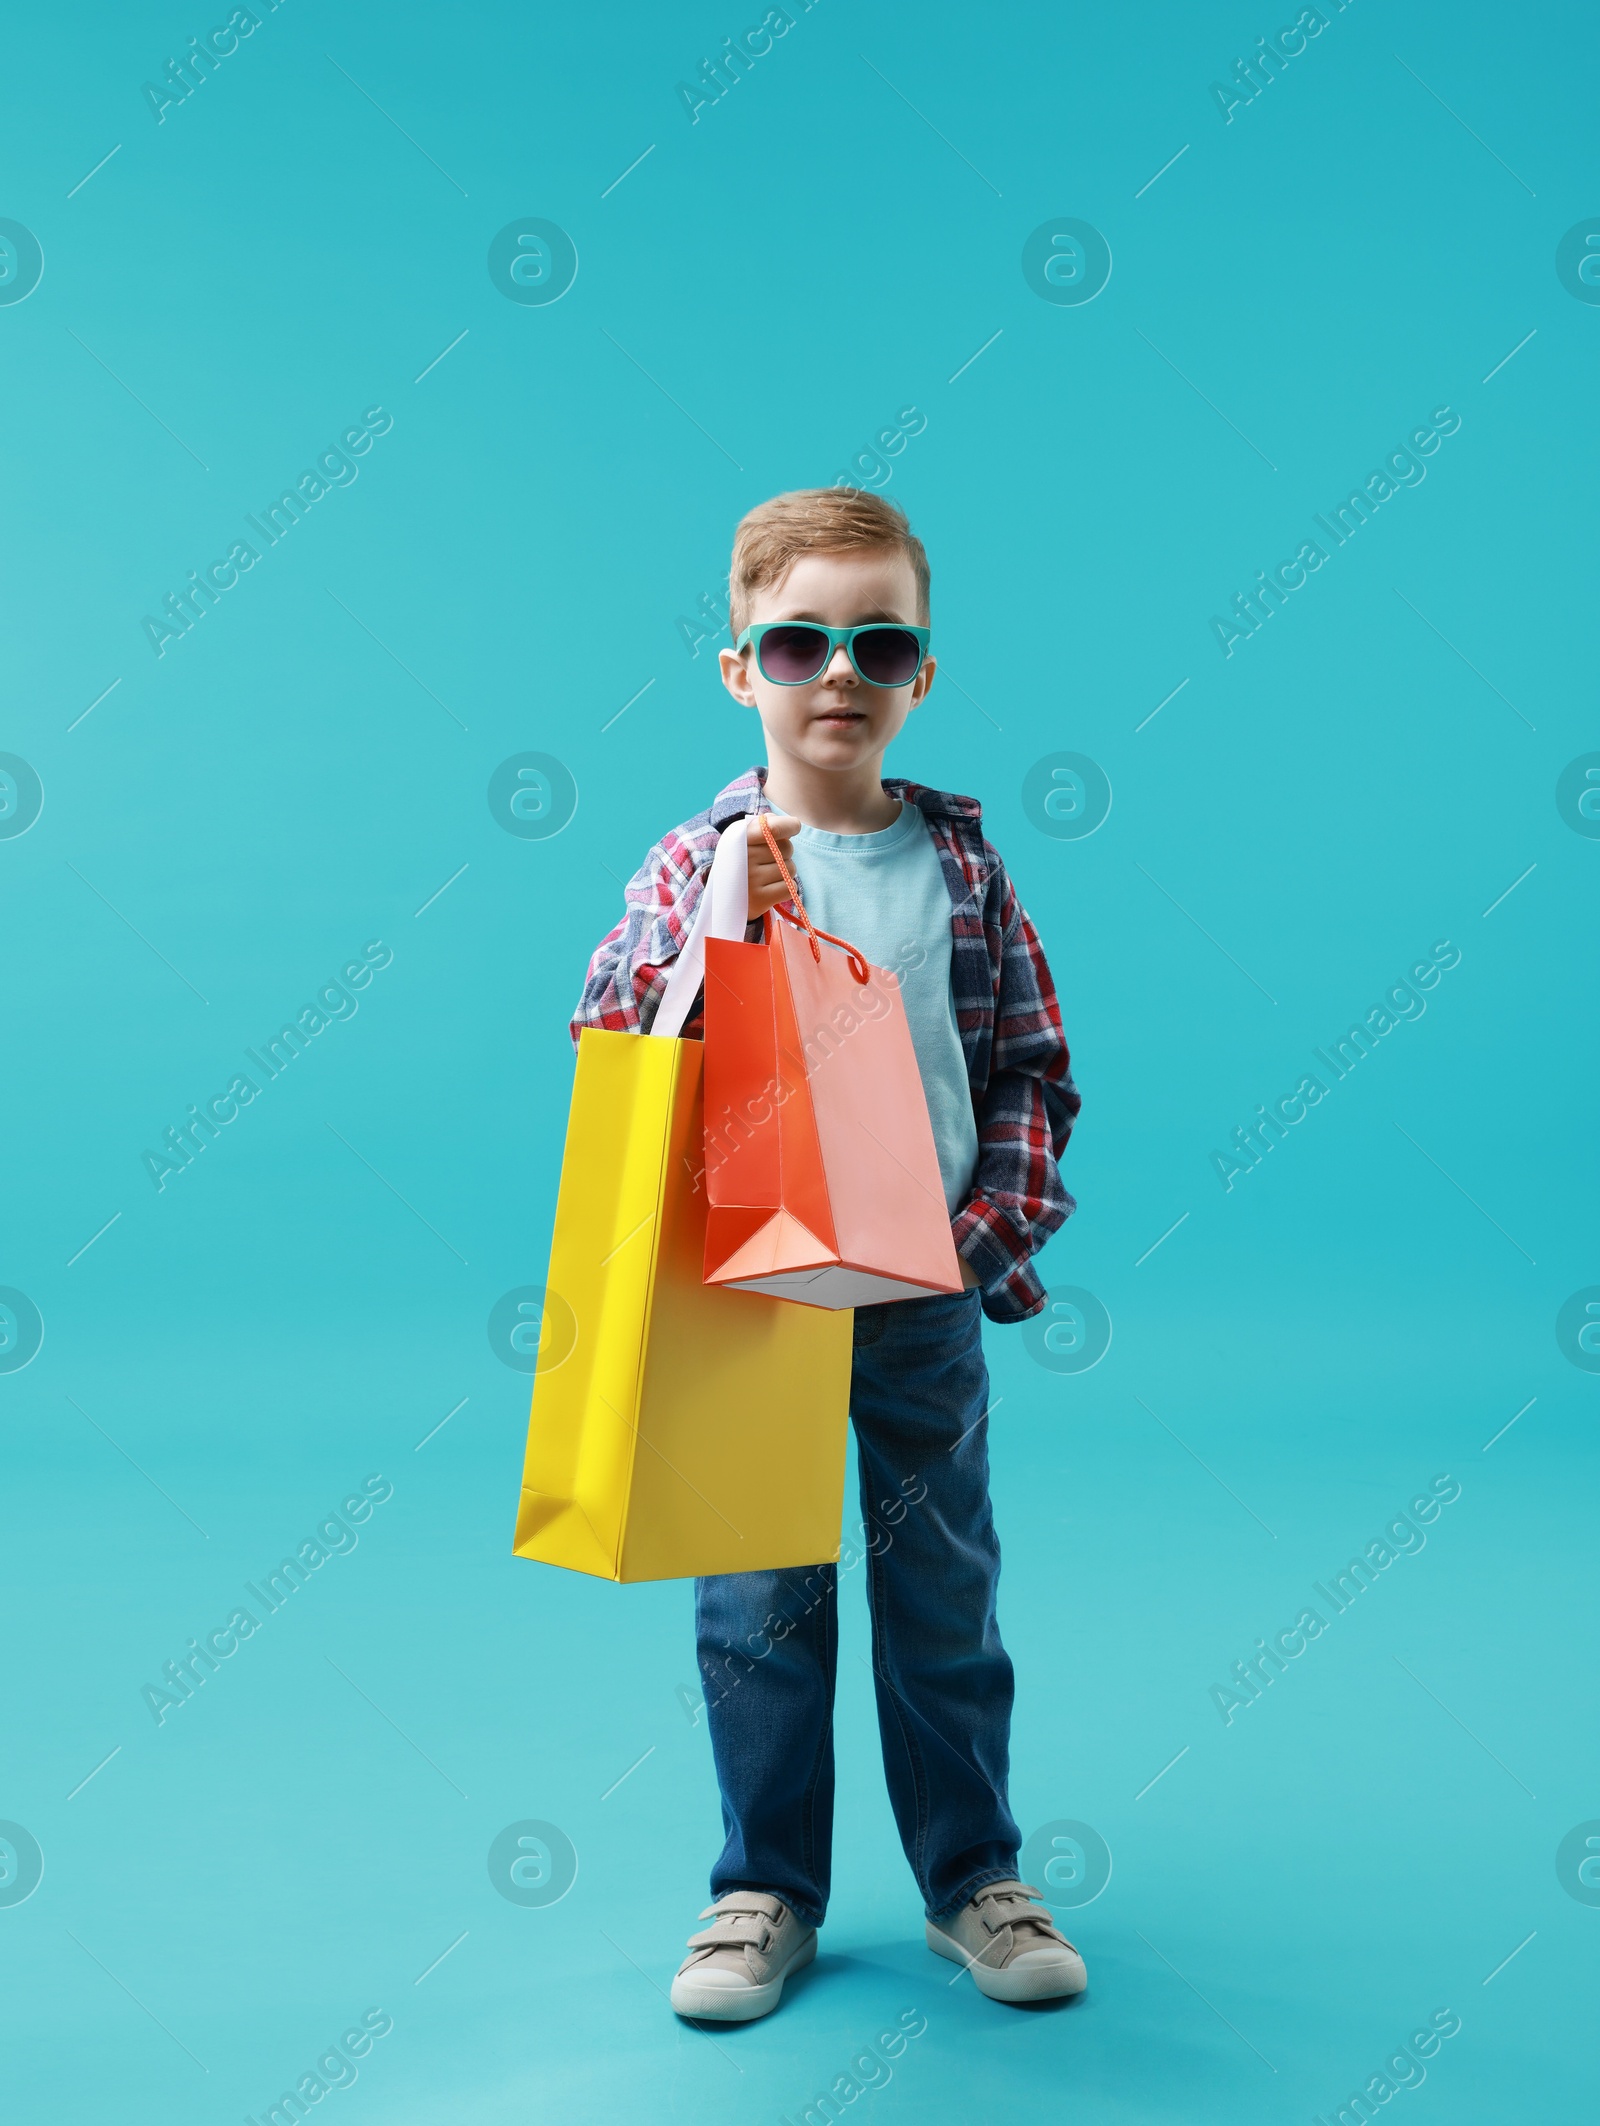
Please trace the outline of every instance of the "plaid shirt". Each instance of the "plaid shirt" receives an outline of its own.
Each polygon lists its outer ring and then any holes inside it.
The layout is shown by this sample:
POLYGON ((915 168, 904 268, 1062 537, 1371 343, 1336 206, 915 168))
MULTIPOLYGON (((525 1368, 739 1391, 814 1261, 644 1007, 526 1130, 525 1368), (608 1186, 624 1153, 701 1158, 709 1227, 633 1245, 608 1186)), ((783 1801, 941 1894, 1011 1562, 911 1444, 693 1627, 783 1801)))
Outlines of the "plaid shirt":
MULTIPOLYGON (((992 1320, 1016 1323, 1042 1310, 1045 1293, 1031 1258, 1075 1207, 1057 1166, 1080 1108, 1054 987, 1040 942, 993 847, 982 837, 980 804, 975 800, 888 778, 884 790, 921 810, 938 852, 952 905, 952 995, 974 1106, 980 1152, 971 1191, 951 1221, 954 1244, 978 1277, 983 1310, 992 1320)), ((596 948, 572 1025, 574 1043, 585 1026, 646 1033, 665 987, 667 971, 686 941, 721 832, 733 819, 765 809, 764 769, 757 767, 723 789, 709 809, 663 836, 625 889, 626 915, 596 948)), ((688 1037, 703 1036, 703 1013, 698 1006, 683 1030, 688 1037)))

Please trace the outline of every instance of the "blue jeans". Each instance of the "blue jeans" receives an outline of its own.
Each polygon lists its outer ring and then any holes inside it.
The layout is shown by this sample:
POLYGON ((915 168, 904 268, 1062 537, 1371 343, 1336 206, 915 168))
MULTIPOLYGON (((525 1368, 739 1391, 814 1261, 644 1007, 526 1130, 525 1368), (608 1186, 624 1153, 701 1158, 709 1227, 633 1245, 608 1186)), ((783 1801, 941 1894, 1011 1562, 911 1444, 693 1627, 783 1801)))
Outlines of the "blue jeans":
MULTIPOLYGON (((851 1406, 857 1441, 878 1719, 887 1785, 903 1846, 931 1918, 949 1917, 986 1882, 1015 1876, 1020 1838, 1006 1799, 1013 1670, 998 1633, 994 1600, 1000 1564, 988 1493, 987 1394, 978 1295, 972 1292, 875 1305, 855 1312, 851 1406)), ((832 1721, 837 1655, 837 1565, 700 1578, 696 1583, 697 1643, 727 1841, 711 1875, 712 1899, 736 1888, 776 1893, 809 1925, 821 1925, 829 1898, 834 1777, 832 1721)))

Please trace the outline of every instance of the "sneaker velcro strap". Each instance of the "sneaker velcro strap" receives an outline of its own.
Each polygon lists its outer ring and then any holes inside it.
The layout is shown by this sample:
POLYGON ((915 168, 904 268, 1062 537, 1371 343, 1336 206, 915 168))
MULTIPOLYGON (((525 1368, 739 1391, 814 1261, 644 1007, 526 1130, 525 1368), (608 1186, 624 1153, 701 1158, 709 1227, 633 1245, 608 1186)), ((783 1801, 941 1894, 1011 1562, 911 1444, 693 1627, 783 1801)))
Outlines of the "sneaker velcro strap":
POLYGON ((984 1886, 975 1893, 974 1901, 985 1926, 992 1933, 998 1933, 1006 1927, 1031 1926, 1050 1936, 1059 1938, 1049 1912, 1036 1901, 1041 1894, 1031 1886, 1013 1880, 984 1886))
POLYGON ((690 1949, 749 1946, 763 1952, 771 1939, 771 1924, 762 1914, 720 1914, 712 1926, 690 1937, 687 1944, 690 1949))
POLYGON ((725 1894, 698 1915, 704 1920, 731 1913, 758 1913, 775 1923, 781 1918, 784 1908, 782 1900, 773 1894, 748 1891, 734 1891, 725 1894))
POLYGON ((1015 1932, 1020 1927, 1032 1927, 1040 1936, 1053 1940, 1064 1940, 1045 1911, 1032 1910, 1012 1915, 1009 1922, 1015 1932))

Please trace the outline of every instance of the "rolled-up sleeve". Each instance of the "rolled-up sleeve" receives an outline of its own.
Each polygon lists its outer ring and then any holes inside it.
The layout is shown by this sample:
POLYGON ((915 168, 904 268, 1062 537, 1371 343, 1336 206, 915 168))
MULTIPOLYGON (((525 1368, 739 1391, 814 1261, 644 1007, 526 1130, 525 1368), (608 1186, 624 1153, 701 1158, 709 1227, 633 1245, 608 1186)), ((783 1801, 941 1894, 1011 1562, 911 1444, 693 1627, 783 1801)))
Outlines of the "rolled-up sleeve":
MULTIPOLYGON (((655 845, 625 889, 625 914, 594 951, 570 1028, 575 1047, 584 1026, 647 1034, 666 985, 667 975, 688 937, 709 866, 699 860, 694 847, 674 834, 655 845)), ((699 1009, 682 1031, 691 1037, 702 1032, 699 1009)))

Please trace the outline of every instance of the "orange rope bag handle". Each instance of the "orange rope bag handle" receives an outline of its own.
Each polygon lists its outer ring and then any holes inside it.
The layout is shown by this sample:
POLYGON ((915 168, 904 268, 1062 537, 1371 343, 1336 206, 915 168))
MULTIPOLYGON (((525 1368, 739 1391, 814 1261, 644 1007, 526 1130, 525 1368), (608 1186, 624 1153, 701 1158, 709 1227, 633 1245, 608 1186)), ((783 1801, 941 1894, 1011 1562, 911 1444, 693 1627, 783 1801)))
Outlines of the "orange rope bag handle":
POLYGON ((764 813, 757 813, 756 819, 798 914, 792 915, 780 905, 775 905, 769 912, 780 917, 796 929, 803 928, 808 936, 814 960, 820 964, 821 958, 819 939, 824 940, 844 951, 857 986, 864 988, 870 984, 871 968, 860 951, 848 942, 814 926, 805 909, 797 883, 790 871, 764 813))

